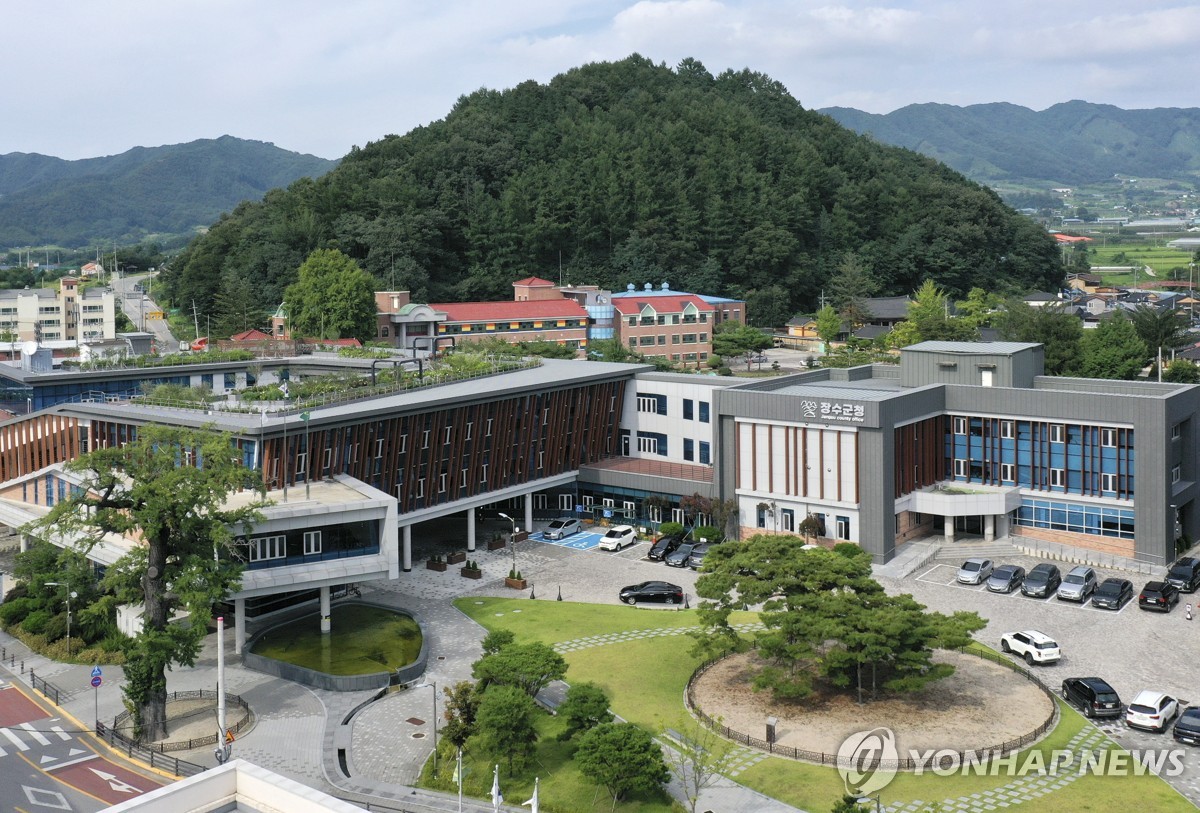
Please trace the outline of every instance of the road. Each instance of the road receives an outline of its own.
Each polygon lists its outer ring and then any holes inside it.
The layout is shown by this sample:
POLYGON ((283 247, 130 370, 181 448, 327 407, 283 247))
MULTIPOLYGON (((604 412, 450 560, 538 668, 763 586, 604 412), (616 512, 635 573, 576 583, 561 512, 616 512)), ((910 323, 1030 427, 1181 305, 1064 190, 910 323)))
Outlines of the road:
POLYGON ((150 273, 111 280, 111 285, 119 307, 123 310, 138 330, 143 330, 153 334, 156 348, 162 354, 175 352, 178 348, 178 340, 171 334, 168 323, 165 319, 150 319, 147 314, 162 310, 148 295, 139 290, 142 285, 152 284, 150 273))
POLYGON ((80 732, 76 721, 58 715, 47 705, 17 685, 8 671, 0 667, 0 789, 0 813, 31 813, 36 810, 55 810, 95 813, 109 806, 135 797, 161 786, 165 781, 152 778, 102 756, 86 734, 80 732))

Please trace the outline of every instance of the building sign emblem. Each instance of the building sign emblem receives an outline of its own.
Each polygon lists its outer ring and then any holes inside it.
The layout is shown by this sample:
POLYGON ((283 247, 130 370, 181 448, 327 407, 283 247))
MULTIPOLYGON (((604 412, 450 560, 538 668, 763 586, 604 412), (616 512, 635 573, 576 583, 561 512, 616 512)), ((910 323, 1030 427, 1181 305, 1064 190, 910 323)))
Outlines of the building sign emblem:
POLYGON ((865 407, 859 404, 806 400, 802 400, 801 405, 802 417, 807 418, 860 423, 864 422, 865 412, 865 407))

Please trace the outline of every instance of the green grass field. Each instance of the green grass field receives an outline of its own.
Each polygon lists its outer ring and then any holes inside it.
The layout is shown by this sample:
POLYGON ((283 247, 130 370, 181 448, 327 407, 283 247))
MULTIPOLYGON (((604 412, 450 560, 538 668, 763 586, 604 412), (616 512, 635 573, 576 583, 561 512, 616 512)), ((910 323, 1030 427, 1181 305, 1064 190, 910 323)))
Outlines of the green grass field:
MULTIPOLYGON (((1140 272, 1137 276, 1138 283, 1167 280, 1171 279, 1173 270, 1179 279, 1187 280, 1192 257, 1191 253, 1161 246, 1137 243, 1119 245, 1095 246, 1090 247, 1089 258, 1092 266, 1115 266, 1139 264, 1150 267, 1154 272, 1153 276, 1140 272)), ((1131 285, 1134 281, 1134 275, 1130 273, 1103 273, 1103 279, 1114 284, 1131 285)))

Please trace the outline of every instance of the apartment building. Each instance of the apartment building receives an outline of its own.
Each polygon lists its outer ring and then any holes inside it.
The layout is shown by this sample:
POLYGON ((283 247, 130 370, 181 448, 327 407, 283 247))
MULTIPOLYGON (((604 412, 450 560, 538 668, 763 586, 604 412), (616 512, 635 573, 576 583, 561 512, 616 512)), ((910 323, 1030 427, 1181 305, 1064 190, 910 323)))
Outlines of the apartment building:
POLYGON ((0 333, 10 334, 18 341, 79 341, 113 339, 116 334, 116 307, 114 294, 106 288, 90 288, 82 291, 77 278, 65 277, 60 280, 60 288, 18 289, 0 290, 0 333))

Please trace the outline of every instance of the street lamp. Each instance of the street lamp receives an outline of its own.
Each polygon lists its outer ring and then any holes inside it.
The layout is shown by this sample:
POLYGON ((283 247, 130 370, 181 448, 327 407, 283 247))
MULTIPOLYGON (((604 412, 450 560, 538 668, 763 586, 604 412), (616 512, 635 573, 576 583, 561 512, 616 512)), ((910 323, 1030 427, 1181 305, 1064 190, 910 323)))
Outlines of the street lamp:
POLYGON ((438 761, 437 734, 437 690, 435 681, 427 681, 412 687, 418 689, 430 687, 433 691, 433 718, 432 722, 433 734, 433 769, 436 777, 438 761))
POLYGON ((68 660, 71 656, 71 613, 70 604, 71 598, 77 596, 77 593, 72 592, 68 582, 58 583, 60 582, 44 582, 45 586, 65 586, 67 590, 66 605, 67 603, 67 654, 68 660))
POLYGON ((873 801, 875 805, 876 813, 882 813, 882 808, 880 794, 869 795, 856 798, 855 801, 858 804, 865 804, 873 801))
POLYGON ((515 535, 518 529, 517 528, 515 519, 502 512, 499 512, 499 516, 504 519, 509 521, 512 525, 512 533, 510 536, 510 545, 512 556, 512 569, 515 575, 516 570, 515 541, 515 535))

